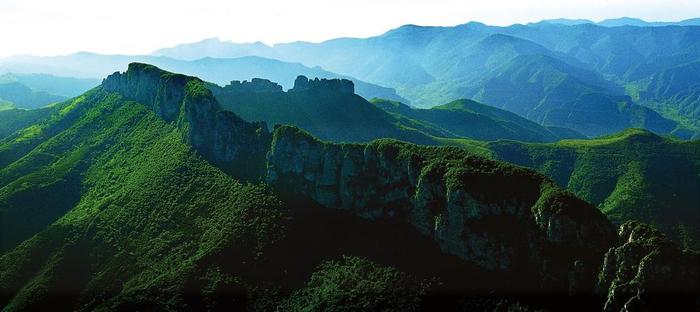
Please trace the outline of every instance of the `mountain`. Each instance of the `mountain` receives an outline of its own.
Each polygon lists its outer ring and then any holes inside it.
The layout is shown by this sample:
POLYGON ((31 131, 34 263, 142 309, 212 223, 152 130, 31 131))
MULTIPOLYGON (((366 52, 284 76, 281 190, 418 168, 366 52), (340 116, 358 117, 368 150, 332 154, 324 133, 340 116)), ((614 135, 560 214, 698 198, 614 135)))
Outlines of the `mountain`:
MULTIPOLYGON (((693 278, 697 277, 697 254, 682 254, 658 233, 646 234, 644 226, 635 226, 631 237, 627 226, 618 234, 600 211, 534 171, 473 155, 459 148, 419 146, 383 138, 367 144, 337 144, 324 142, 293 126, 279 126, 270 134, 263 123, 249 123, 221 107, 206 83, 197 78, 166 72, 147 64, 131 64, 126 72, 110 75, 100 86, 76 98, 57 105, 51 116, 0 141, 0 175, 0 235, 3 250, 0 257, 0 298, 7 311, 47 308, 54 310, 185 310, 189 309, 238 310, 316 309, 326 307, 371 310, 462 310, 510 306, 523 308, 590 311, 631 297, 652 302, 666 296, 654 284, 672 279, 679 295, 675 302, 691 308, 696 300, 693 278), (639 270, 640 279, 629 286, 643 290, 639 297, 627 296, 622 283, 639 270), (648 239, 642 251, 654 255, 640 260, 624 246, 648 239), (614 251, 629 258, 603 256, 614 251)), ((332 82, 347 90, 348 83, 332 82)))
POLYGON ((37 108, 65 100, 65 97, 51 94, 44 92, 38 92, 33 90, 21 83, 8 81, 2 82, 0 80, 0 101, 5 103, 6 108, 14 107, 15 108, 37 108))
POLYGON ((421 121, 442 129, 449 135, 459 137, 485 141, 492 141, 502 139, 506 139, 531 142, 548 142, 557 141, 563 138, 583 138, 583 135, 566 136, 562 133, 557 133, 515 114, 470 100, 458 100, 442 105, 436 106, 430 109, 415 109, 399 102, 377 99, 373 99, 373 104, 390 113, 421 121))
POLYGON ((175 59, 186 60, 196 60, 209 57, 214 58, 236 58, 248 56, 258 56, 271 58, 275 58, 275 54, 273 49, 261 42, 249 43, 235 43, 222 41, 218 38, 209 38, 195 43, 181 44, 168 48, 163 48, 155 51, 150 55, 163 56, 175 59))
POLYGON ((547 19, 540 21, 542 22, 556 24, 560 24, 570 26, 584 24, 592 24, 596 23, 592 21, 587 19, 575 19, 559 18, 557 19, 547 19))
POLYGON ((670 115, 675 116, 683 126, 694 132, 694 136, 698 136, 700 132, 700 82, 695 79, 700 73, 700 61, 688 63, 667 69, 654 74, 648 79, 632 84, 630 88, 641 103, 665 112, 670 115))
POLYGON ((263 121, 271 127, 278 125, 289 124, 300 127, 324 140, 339 142, 367 142, 375 139, 388 137, 421 144, 439 144, 431 135, 441 134, 431 131, 423 132, 419 125, 403 124, 396 118, 384 112, 356 94, 353 82, 348 80, 309 79, 303 75, 294 79, 294 87, 284 92, 281 86, 268 80, 254 79, 250 82, 235 81, 224 87, 208 85, 223 108, 233 112, 249 121, 263 121))
POLYGON ((65 77, 42 74, 22 74, 8 73, 0 76, 0 83, 16 82, 26 86, 35 91, 40 92, 44 92, 68 98, 77 96, 100 84, 100 80, 96 79, 84 79, 69 77, 65 77))
POLYGON ((651 27, 674 26, 700 26, 700 18, 688 19, 676 22, 648 22, 641 19, 636 18, 624 17, 619 17, 621 18, 606 19, 595 24, 602 26, 609 27, 631 26, 642 27, 651 27))
POLYGON ((672 238, 690 248, 700 249, 700 210, 700 195, 697 191, 700 187, 700 141, 684 141, 660 136, 641 129, 630 129, 615 135, 588 140, 566 140, 555 143, 541 144, 502 141, 489 143, 488 147, 497 159, 535 169, 598 207, 614 222, 619 224, 628 220, 639 220, 656 226, 672 238))
MULTIPOLYGON (((484 82, 483 77, 521 70, 518 58, 530 58, 540 54, 557 64, 562 63, 569 67, 595 74, 597 80, 607 86, 592 103, 580 89, 574 88, 562 93, 564 105, 561 112, 554 112, 549 118, 556 121, 544 125, 565 125, 585 134, 590 126, 583 123, 596 122, 596 118, 604 119, 616 125, 606 128, 602 134, 611 134, 630 126, 641 127, 663 133, 671 132, 685 138, 692 136, 693 129, 687 130, 686 122, 675 108, 677 101, 672 97, 662 99, 662 105, 651 106, 650 102, 634 98, 636 86, 645 84, 652 76, 685 64, 700 60, 700 27, 684 26, 694 24, 692 19, 671 27, 606 27, 581 21, 555 20, 539 23, 502 27, 490 26, 475 22, 451 27, 439 27, 407 25, 389 31, 379 36, 362 39, 356 38, 340 38, 318 43, 298 42, 275 45, 264 50, 264 55, 311 66, 320 66, 331 71, 352 76, 371 83, 393 87, 414 106, 423 108, 461 98, 474 98, 474 86, 484 82), (681 130, 660 119, 652 112, 638 108, 636 104, 646 105, 685 127, 681 130), (627 109, 615 112, 612 104, 622 101, 614 97, 630 94, 635 100, 625 100, 627 109), (604 103, 601 108, 591 108, 599 99, 604 103), (583 110, 572 110, 571 106, 584 106, 583 110), (630 120, 649 117, 649 121, 630 120), (600 114, 591 116, 593 110, 600 114), (581 123, 581 129, 574 128, 581 123)), ((534 103, 550 101, 548 92, 532 93, 524 100, 534 103)), ((233 50, 234 43, 217 41, 209 43, 218 47, 216 51, 233 50)), ((540 123, 548 113, 543 112, 532 115, 520 115, 540 123)), ((513 81, 513 90, 526 89, 530 86, 523 81, 513 81)), ((174 55, 179 50, 197 50, 186 45, 168 51, 174 55)), ((478 99, 485 104, 501 107, 506 104, 478 99)), ((697 107, 700 103, 693 101, 684 106, 697 107)), ((206 55, 208 50, 203 50, 198 56, 206 55)), ((692 90, 684 90, 684 94, 692 94, 692 90)))
MULTIPOLYGON (((329 72, 317 67, 312 68, 296 63, 285 62, 259 57, 246 57, 222 59, 212 58, 205 58, 192 61, 178 60, 160 56, 146 56, 104 55, 83 52, 65 56, 47 57, 21 56, 0 59, 0 69, 20 73, 46 73, 54 75, 88 78, 92 79, 105 76, 125 67, 132 62, 144 62, 162 67, 166 69, 197 76, 220 85, 225 85, 234 80, 243 80, 260 77, 284 82, 293 80, 298 75, 305 75, 315 77, 351 79, 357 86, 358 93, 367 98, 379 97, 403 101, 407 101, 396 94, 393 89, 371 84, 349 77, 329 72)), ((292 85, 285 85, 287 89, 292 85)))
POLYGON ((635 104, 630 97, 622 95, 608 83, 593 72, 574 67, 551 57, 540 55, 519 56, 484 78, 472 93, 474 99, 524 116, 543 125, 570 128, 589 136, 596 136, 620 131, 632 127, 643 127, 659 133, 668 133, 676 129, 677 123, 663 117, 651 109, 635 104))

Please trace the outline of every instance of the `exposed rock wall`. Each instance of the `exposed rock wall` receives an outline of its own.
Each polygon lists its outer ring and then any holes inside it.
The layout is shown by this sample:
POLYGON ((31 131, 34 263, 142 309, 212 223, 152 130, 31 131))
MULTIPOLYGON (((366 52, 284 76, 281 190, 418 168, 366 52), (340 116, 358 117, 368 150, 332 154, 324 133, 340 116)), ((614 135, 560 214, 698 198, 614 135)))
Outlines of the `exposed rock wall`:
POLYGON ((229 92, 237 94, 250 93, 263 93, 278 92, 282 92, 283 90, 282 86, 278 84, 267 79, 253 78, 250 82, 246 81, 231 81, 231 83, 223 88, 223 90, 229 92))
POLYGON ((298 92, 310 90, 339 92, 346 94, 354 94, 355 91, 353 82, 349 80, 345 79, 321 79, 317 78, 310 80, 304 76, 298 76, 295 80, 293 88, 288 91, 294 92, 298 92))
POLYGON ((619 230, 619 243, 605 254, 603 266, 599 275, 598 287, 601 293, 607 294, 607 299, 604 310, 609 311, 683 311, 700 310, 700 253, 688 250, 682 251, 659 231, 641 223, 631 221, 622 225, 619 230))
POLYGON ((469 155, 459 149, 430 147, 422 147, 390 140, 379 140, 367 145, 343 145, 320 142, 297 128, 283 126, 275 130, 268 158, 267 181, 281 191, 306 197, 324 206, 347 210, 368 219, 385 218, 409 223, 422 233, 433 238, 443 251, 474 263, 485 269, 514 275, 537 281, 539 287, 558 291, 591 292, 602 255, 614 241, 614 229, 601 213, 594 207, 561 190, 544 177, 527 170, 469 155))
POLYGON ((210 161, 236 177, 249 180, 261 177, 264 171, 265 157, 271 137, 264 123, 248 123, 231 112, 222 110, 213 95, 198 78, 169 73, 147 64, 132 63, 126 72, 112 74, 103 81, 102 86, 105 90, 119 93, 124 97, 146 105, 167 122, 175 123, 183 132, 183 140, 191 145, 210 161))

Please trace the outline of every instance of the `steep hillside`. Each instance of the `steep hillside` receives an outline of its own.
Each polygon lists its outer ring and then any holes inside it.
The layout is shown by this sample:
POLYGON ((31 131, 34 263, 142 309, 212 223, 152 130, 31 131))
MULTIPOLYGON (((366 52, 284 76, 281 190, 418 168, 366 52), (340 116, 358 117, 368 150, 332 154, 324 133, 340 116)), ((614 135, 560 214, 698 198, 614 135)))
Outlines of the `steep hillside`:
MULTIPOLYGON (((274 242, 279 230, 278 221, 282 213, 280 202, 264 187, 239 183, 204 161, 182 142, 182 134, 153 113, 144 105, 126 100, 118 94, 97 90, 63 107, 64 119, 81 115, 60 133, 47 137, 20 161, 2 169, 0 196, 0 219, 3 254, 0 258, 0 296, 7 312, 50 308, 56 310, 130 309, 134 307, 172 309, 193 303, 187 302, 187 293, 206 293, 206 289, 230 294, 230 305, 246 293, 232 289, 251 289, 242 272, 255 275, 255 269, 245 263, 254 263, 260 256, 264 246, 274 242), (227 259, 237 273, 223 272, 220 265, 211 263, 212 256, 223 252, 237 254, 227 259)), ((44 131, 34 128, 13 140, 40 140, 44 131)), ((214 304, 215 300, 202 294, 200 298, 214 304)))
POLYGON ((507 139, 530 142, 551 142, 566 138, 583 138, 581 134, 568 136, 566 132, 557 130, 557 133, 510 112, 469 100, 460 100, 428 109, 414 109, 402 103, 380 99, 370 101, 387 112, 428 123, 435 127, 440 128, 450 135, 459 137, 485 141, 490 141, 502 139, 507 139))
POLYGON ((596 205, 614 222, 621 223, 627 220, 639 220, 657 226, 675 240, 695 249, 700 248, 700 212, 697 208, 700 204, 700 177, 700 141, 682 141, 663 137, 638 129, 631 129, 612 136, 589 140, 569 140, 548 144, 531 144, 501 141, 488 144, 497 159, 535 169, 550 177, 560 185, 564 186, 582 198, 596 205))
MULTIPOLYGON (((270 136, 263 125, 248 123, 222 108, 200 79, 165 72, 147 64, 131 64, 127 72, 111 75, 97 88, 73 100, 59 105, 49 118, 9 136, 0 143, 0 160, 10 164, 0 169, 0 227, 3 252, 0 256, 0 294, 7 311, 47 308, 54 310, 186 310, 190 309, 271 310, 284 307, 311 308, 326 304, 396 309, 458 310, 481 294, 510 297, 544 308, 573 307, 588 310, 603 304, 591 296, 603 255, 616 239, 612 226, 598 210, 533 171, 472 155, 458 148, 423 147, 391 140, 378 140, 368 144, 334 144, 322 142, 295 127, 280 126, 270 136), (378 302, 356 296, 358 292, 383 290, 378 302), (271 185, 241 183, 232 177, 265 182, 271 185), (533 299, 532 292, 546 294, 550 301, 533 299), (357 281, 357 288, 342 281, 357 281), (580 294, 584 300, 566 294, 580 294)), ((341 91, 349 84, 340 82, 341 91)))

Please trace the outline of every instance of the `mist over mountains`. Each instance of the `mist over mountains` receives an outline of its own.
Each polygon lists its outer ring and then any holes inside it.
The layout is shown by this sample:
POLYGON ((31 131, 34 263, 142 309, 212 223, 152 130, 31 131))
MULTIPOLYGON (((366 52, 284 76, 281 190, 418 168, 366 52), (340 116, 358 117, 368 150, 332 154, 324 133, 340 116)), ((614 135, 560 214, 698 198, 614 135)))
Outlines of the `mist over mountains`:
POLYGON ((452 27, 435 27, 408 25, 389 31, 379 36, 364 39, 340 38, 318 43, 299 42, 266 46, 261 44, 243 45, 211 39, 196 43, 157 50, 154 54, 186 59, 215 55, 219 57, 249 55, 258 55, 302 63, 309 66, 320 66, 331 71, 347 74, 372 83, 393 87, 414 106, 429 107, 461 98, 471 98, 487 104, 506 109, 547 126, 568 127, 591 136, 616 132, 628 127, 642 127, 661 133, 674 133, 685 138, 692 137, 698 128, 696 110, 698 103, 693 85, 660 95, 657 90, 668 89, 669 80, 657 78, 661 75, 692 75, 692 64, 700 59, 700 28, 695 25, 696 20, 665 24, 658 23, 649 25, 630 19, 606 20, 598 24, 558 21, 545 21, 533 24, 496 27, 473 22, 452 27), (588 124, 594 120, 601 120, 602 124, 588 124))

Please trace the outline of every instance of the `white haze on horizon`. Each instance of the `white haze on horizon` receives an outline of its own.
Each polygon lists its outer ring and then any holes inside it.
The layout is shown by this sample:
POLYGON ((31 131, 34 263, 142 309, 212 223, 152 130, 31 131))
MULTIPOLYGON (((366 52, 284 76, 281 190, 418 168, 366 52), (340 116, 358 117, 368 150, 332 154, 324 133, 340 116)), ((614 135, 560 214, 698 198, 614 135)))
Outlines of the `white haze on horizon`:
POLYGON ((84 51, 109 54, 147 54, 157 49, 214 37, 237 42, 250 42, 261 41, 267 44, 297 41, 317 42, 338 37, 367 37, 376 35, 405 24, 449 26, 475 21, 491 25, 505 26, 517 23, 537 22, 543 19, 562 18, 599 20, 626 16, 640 18, 650 21, 676 21, 700 16, 700 0, 587 0, 492 0, 484 1, 462 0, 436 0, 426 1, 404 0, 295 0, 291 1, 267 0, 229 1, 207 0, 126 0, 116 1, 94 0, 0 0, 0 57, 23 54, 40 55, 61 55, 84 51))

